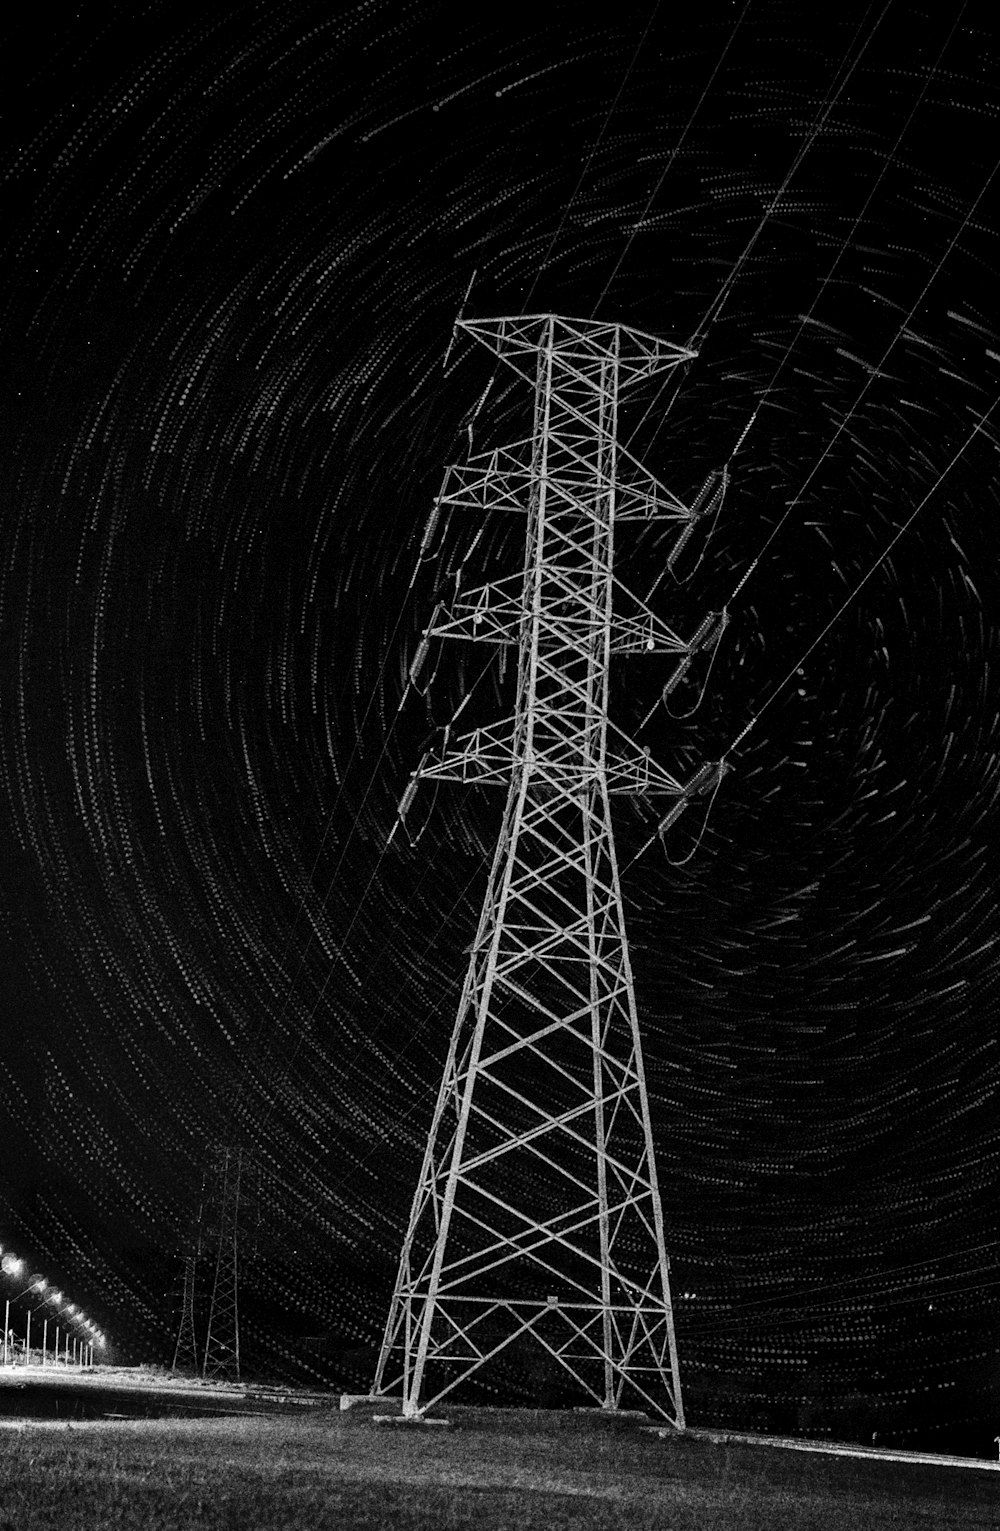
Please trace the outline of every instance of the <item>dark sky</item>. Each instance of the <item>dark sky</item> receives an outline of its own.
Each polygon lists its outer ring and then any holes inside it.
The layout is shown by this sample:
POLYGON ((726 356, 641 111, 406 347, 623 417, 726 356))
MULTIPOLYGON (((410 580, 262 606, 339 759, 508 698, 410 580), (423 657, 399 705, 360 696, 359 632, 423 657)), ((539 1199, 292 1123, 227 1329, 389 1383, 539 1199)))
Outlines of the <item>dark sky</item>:
MULTIPOLYGON (((499 818, 499 798, 448 788, 419 794, 405 838, 384 844, 411 769, 481 673, 480 650, 432 653, 429 698, 399 699, 421 631, 455 576, 518 568, 517 527, 455 518, 421 560, 421 536, 445 466, 467 452, 470 416, 477 448, 525 434, 531 391, 468 343, 441 364, 465 292, 469 316, 541 310, 619 320, 701 349, 672 404, 650 387, 622 421, 631 448, 681 497, 737 452, 723 513, 655 602, 681 632, 726 603, 756 556, 699 705, 703 668, 640 728, 670 669, 643 659, 615 674, 615 717, 680 775, 724 754, 750 722, 697 850, 698 813, 628 866, 625 888, 675 1282, 681 1352, 702 1417, 721 1417, 766 1369, 771 1393, 917 1399, 971 1420, 997 1360, 998 1045, 998 432, 1000 424, 998 41, 970 6, 745 4, 493 7, 387 4, 85 5, 62 23, 24 13, 2 50, 0 690, 2 989, 0 1240, 58 1279, 131 1355, 173 1352, 169 1297, 216 1144, 241 1141, 247 1149, 247 1346, 263 1366, 334 1377, 301 1337, 325 1334, 334 1353, 377 1338, 499 818)), ((663 569, 666 545, 648 532, 623 541, 621 574, 643 595, 663 569)), ((623 865, 649 836, 649 814, 624 804, 617 823, 623 865)))

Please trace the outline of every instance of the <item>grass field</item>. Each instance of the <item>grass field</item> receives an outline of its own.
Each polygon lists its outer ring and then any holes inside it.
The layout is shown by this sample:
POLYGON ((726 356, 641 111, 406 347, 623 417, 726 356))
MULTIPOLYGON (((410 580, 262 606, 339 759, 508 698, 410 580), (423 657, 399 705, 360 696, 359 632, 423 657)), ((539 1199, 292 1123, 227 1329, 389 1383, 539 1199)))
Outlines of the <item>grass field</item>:
POLYGON ((479 1531, 558 1531, 562 1528, 626 1528, 630 1531, 907 1531, 995 1531, 1000 1523, 1000 1474, 947 1467, 825 1457, 688 1438, 664 1441, 625 1425, 565 1415, 504 1414, 458 1418, 449 1429, 372 1425, 363 1414, 321 1410, 302 1418, 248 1417, 80 1422, 10 1421, 0 1422, 0 1531, 105 1531, 121 1527, 168 1531, 191 1527, 247 1531, 317 1528, 345 1531, 475 1527, 479 1531))

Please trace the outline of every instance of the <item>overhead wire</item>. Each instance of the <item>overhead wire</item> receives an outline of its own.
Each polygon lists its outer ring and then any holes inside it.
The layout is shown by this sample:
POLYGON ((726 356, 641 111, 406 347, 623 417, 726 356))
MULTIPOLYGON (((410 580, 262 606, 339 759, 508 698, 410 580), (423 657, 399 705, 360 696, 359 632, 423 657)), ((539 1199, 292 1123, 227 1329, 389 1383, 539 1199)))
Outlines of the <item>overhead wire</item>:
MULTIPOLYGON (((981 431, 1000 404, 1000 393, 989 407, 979 418, 970 433, 939 474, 937 478, 865 573, 856 583, 839 607, 778 684, 754 712, 749 721, 724 750, 719 761, 720 768, 728 763, 729 757, 738 749, 764 713, 799 670, 868 581, 886 559, 948 474, 981 431)), ((629 861, 623 871, 631 867, 653 843, 658 836, 658 831, 653 832, 629 861)), ((750 576, 748 570, 743 582, 750 576)))
POLYGON ((761 409, 776 386, 779 377, 831 282, 847 250, 852 247, 854 239, 891 165, 895 162, 903 142, 925 98, 931 83, 935 78, 945 54, 963 18, 969 1, 963 0, 935 60, 926 73, 923 84, 905 120, 889 153, 883 157, 879 171, 870 188, 863 204, 838 249, 829 270, 821 280, 805 314, 799 316, 799 325, 778 362, 764 391, 757 398, 757 402, 733 452, 739 449, 755 422, 761 409))
MULTIPOLYGON (((890 1277, 914 1270, 923 1270, 930 1262, 926 1259, 888 1267, 882 1271, 848 1277, 843 1277, 833 1281, 801 1287, 740 1303, 740 1314, 752 1316, 765 1311, 773 1310, 795 1299, 812 1297, 853 1288, 865 1283, 870 1283, 882 1276, 890 1277)), ((1000 1241, 994 1239, 962 1249, 931 1257, 934 1263, 960 1259, 1000 1247, 1000 1241)), ((989 1266, 978 1267, 977 1269, 997 1269, 993 1261, 989 1266)), ((962 1271, 956 1275, 963 1276, 970 1272, 962 1271)))
MULTIPOLYGON (((759 415, 823 294, 833 277, 845 252, 852 242, 890 165, 894 160, 921 104, 967 7, 967 0, 963 0, 961 7, 915 102, 861 209, 841 244, 830 268, 775 369, 765 390, 758 398, 750 417, 730 455, 730 463, 742 445, 759 415)), ((896 343, 907 330, 929 289, 996 173, 995 168, 907 316, 898 327, 876 370, 870 373, 857 399, 840 422, 837 431, 795 497, 786 503, 786 507, 729 599, 730 605, 758 566, 762 557, 784 527, 820 467, 865 396, 874 378, 884 365, 896 343)))
MULTIPOLYGON (((810 131, 794 156, 791 164, 753 233, 696 327, 690 344, 693 348, 705 338, 719 317, 740 274, 796 173, 811 149, 873 39, 893 1, 885 0, 883 7, 870 31, 848 65, 847 60, 873 8, 873 4, 869 6, 851 39, 837 74, 834 78, 810 131)), ((671 379, 669 375, 653 397, 633 431, 628 444, 633 441, 654 409, 658 408, 660 397, 671 379)), ((654 441, 666 418, 662 413, 653 436, 654 441)))
POLYGON ((886 546, 851 590, 829 620, 811 642, 795 664, 756 710, 748 723, 734 739, 725 752, 726 757, 739 746, 763 714, 806 661, 867 582, 883 563, 952 469, 984 427, 1000 403, 999 393, 989 407, 978 419, 972 430, 906 519, 900 526, 886 546))
POLYGON ((572 207, 589 173, 591 166, 626 87, 663 0, 655 0, 644 29, 630 61, 620 82, 617 93, 606 114, 599 133, 592 147, 572 193, 562 210, 559 223, 550 241, 546 254, 534 274, 531 285, 521 307, 522 315, 529 311, 529 306, 542 274, 547 268, 572 207))
MULTIPOLYGON (((760 564, 762 558, 783 527, 847 425, 863 401, 875 378, 881 371, 898 341, 905 334, 927 294, 1000 169, 1000 161, 997 161, 975 199, 967 209, 962 220, 905 318, 898 326, 877 367, 872 368, 856 399, 839 422, 833 437, 819 457, 795 497, 787 503, 785 510, 736 584, 723 609, 728 611, 760 564)), ((996 401, 976 425, 969 437, 883 552, 807 650, 805 654, 789 672, 748 724, 723 753, 720 764, 724 763, 751 730, 760 714, 791 679, 870 576, 889 553, 944 477, 974 438, 996 406, 996 401)), ((853 224, 852 229, 841 245, 833 264, 824 281, 823 287, 829 283, 844 252, 860 224, 890 163, 894 158, 938 68, 966 8, 965 3, 952 25, 934 63, 928 73, 918 97, 910 111, 891 151, 853 224)), ((807 317, 811 316, 820 297, 821 291, 815 296, 808 312, 777 366, 765 392, 758 400, 753 412, 730 454, 730 463, 744 442, 791 352, 803 332, 807 317)), ((740 267, 759 235, 765 220, 762 221, 727 280, 727 286, 733 283, 740 267)), ((851 75, 863 52, 862 47, 841 83, 841 87, 851 75)), ((887 3, 865 43, 866 48, 888 8, 887 3)), ((628 865, 632 865, 656 837, 654 833, 628 865)), ((787 186, 795 164, 782 185, 787 186)), ((652 590, 655 590, 664 576, 662 572, 652 590)), ((777 196, 772 202, 768 217, 777 203, 777 196)), ((829 106, 824 112, 821 122, 828 116, 829 106)), ((821 123, 814 127, 813 138, 821 123)), ((801 153, 796 162, 801 161, 801 153)))
POLYGON ((592 308, 591 319, 595 318, 597 310, 601 305, 627 256, 634 240, 686 140, 688 133, 718 74, 740 29, 753 0, 745 0, 743 8, 732 28, 722 51, 657 181, 649 195, 642 213, 635 223, 615 264, 592 308))

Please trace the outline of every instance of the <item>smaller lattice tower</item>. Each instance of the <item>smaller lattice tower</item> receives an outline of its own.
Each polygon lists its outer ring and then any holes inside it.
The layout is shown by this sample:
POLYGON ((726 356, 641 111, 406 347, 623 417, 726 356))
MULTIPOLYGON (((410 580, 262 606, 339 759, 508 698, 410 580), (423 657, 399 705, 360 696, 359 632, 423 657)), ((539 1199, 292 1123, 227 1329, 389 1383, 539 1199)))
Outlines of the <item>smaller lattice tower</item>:
POLYGON ((204 1378, 240 1382, 240 1335, 239 1330, 238 1269, 241 1193, 244 1154, 242 1148, 227 1147, 219 1151, 216 1168, 216 1188, 214 1213, 215 1259, 202 1369, 204 1378))
POLYGON ((172 1368, 175 1373, 191 1375, 198 1373, 198 1358, 194 1314, 194 1299, 197 1256, 196 1252, 191 1252, 184 1257, 183 1284, 181 1295, 181 1310, 172 1368))

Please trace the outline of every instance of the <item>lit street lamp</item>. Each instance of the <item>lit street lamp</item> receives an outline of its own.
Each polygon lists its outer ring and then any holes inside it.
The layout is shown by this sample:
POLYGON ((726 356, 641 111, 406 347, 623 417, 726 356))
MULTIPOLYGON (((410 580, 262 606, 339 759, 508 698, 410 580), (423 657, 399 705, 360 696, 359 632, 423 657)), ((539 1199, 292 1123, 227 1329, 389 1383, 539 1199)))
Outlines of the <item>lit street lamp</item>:
MULTIPOLYGON (((5 1254, 0 1262, 0 1269, 5 1275, 17 1278, 23 1274, 23 1262, 12 1254, 5 1254)), ((10 1300, 6 1300, 3 1342, 3 1362, 4 1366, 8 1365, 10 1300)))

